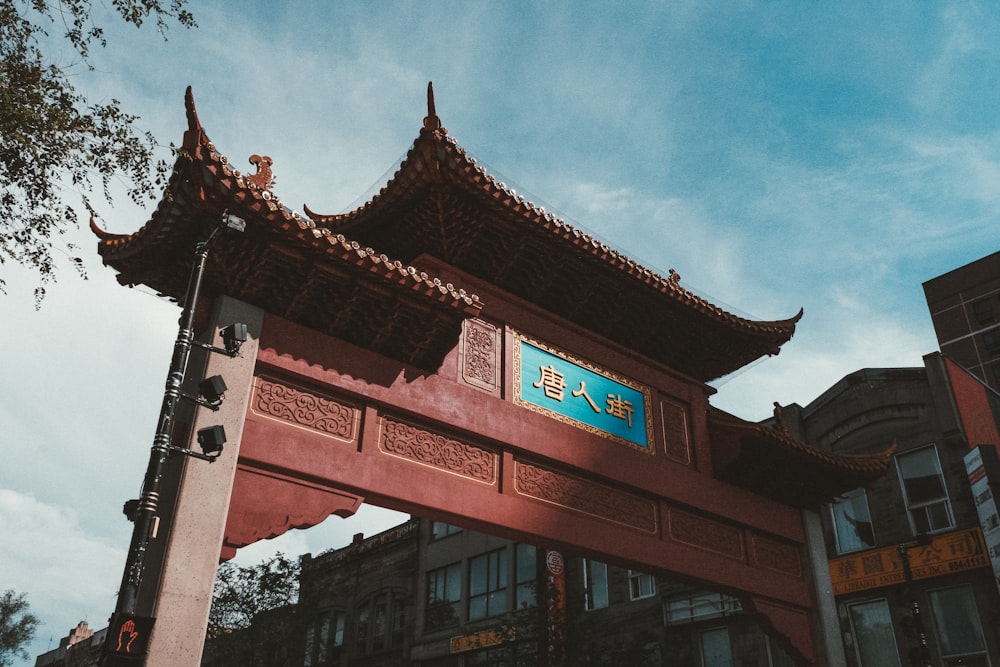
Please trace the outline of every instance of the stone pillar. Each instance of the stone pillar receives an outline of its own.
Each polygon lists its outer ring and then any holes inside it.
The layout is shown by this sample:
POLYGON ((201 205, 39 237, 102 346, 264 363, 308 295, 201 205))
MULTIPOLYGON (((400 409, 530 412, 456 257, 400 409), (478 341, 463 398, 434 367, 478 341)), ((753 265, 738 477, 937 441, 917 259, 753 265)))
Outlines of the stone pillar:
MULTIPOLYGON (((209 352, 204 365, 193 355, 190 366, 194 376, 185 385, 194 386, 199 378, 221 375, 227 386, 223 404, 217 412, 201 407, 193 411, 188 447, 200 452, 195 436, 199 429, 219 424, 224 425, 227 441, 218 460, 211 462, 185 457, 176 460, 174 485, 165 479, 165 486, 173 486, 174 492, 165 492, 162 502, 161 534, 157 546, 161 554, 158 586, 143 606, 150 605, 156 621, 150 641, 146 663, 147 667, 196 667, 200 664, 216 572, 221 550, 245 417, 250 399, 263 315, 260 309, 228 297, 221 297, 216 303, 204 341, 221 347, 218 330, 235 322, 242 322, 248 325, 248 338, 235 358, 209 352)), ((147 575, 151 580, 157 573, 151 569, 147 575)))
POLYGON ((805 531, 805 546, 808 563, 808 575, 812 583, 815 612, 814 641, 815 641, 818 667, 836 667, 847 664, 845 656, 835 598, 833 593, 821 521, 817 512, 803 509, 802 514, 805 531))

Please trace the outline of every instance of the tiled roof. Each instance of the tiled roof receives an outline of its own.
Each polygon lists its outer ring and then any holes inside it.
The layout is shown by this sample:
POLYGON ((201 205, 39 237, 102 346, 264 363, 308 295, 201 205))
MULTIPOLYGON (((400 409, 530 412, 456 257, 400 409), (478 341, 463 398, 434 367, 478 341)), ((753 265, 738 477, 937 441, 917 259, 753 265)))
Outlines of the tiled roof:
MULTIPOLYGON (((226 294, 261 307, 267 311, 422 368, 434 370, 455 342, 463 319, 478 314, 483 306, 478 297, 398 260, 327 229, 317 228, 309 219, 283 205, 268 188, 269 180, 241 174, 209 141, 198 119, 190 89, 186 98, 189 125, 164 196, 150 220, 137 232, 127 235, 108 234, 91 221, 104 263, 117 269, 119 282, 129 285, 145 284, 178 301, 183 298, 197 243, 207 237, 225 212, 244 218, 248 224, 243 234, 232 232, 217 235, 212 245, 203 294, 226 294)), ((270 158, 261 159, 265 173, 270 158)))
POLYGON ((564 222, 491 177, 447 132, 435 114, 432 89, 428 91, 428 118, 398 171, 376 196, 357 209, 340 215, 323 215, 304 209, 316 225, 357 239, 410 262, 425 252, 586 328, 703 381, 721 377, 763 356, 776 354, 791 337, 803 312, 783 321, 754 321, 732 314, 684 288, 673 269, 667 278, 633 261, 606 244, 564 222))
POLYGON ((428 113, 418 137, 398 171, 376 196, 355 211, 339 215, 298 214, 280 202, 270 189, 270 157, 253 156, 259 173, 248 176, 236 171, 208 139, 198 119, 189 88, 186 99, 189 127, 164 196, 149 222, 132 235, 111 235, 93 225, 104 262, 117 269, 122 284, 146 284, 173 298, 182 299, 195 243, 206 237, 225 210, 249 222, 245 234, 220 236, 213 247, 206 290, 226 293, 303 324, 363 344, 369 335, 386 337, 385 328, 401 330, 380 349, 390 356, 432 367, 447 341, 432 339, 442 330, 454 332, 460 319, 480 312, 484 305, 474 296, 424 273, 419 267, 422 254, 434 257, 612 341, 704 382, 725 375, 763 356, 776 354, 791 337, 802 312, 784 321, 754 321, 732 314, 684 288, 675 272, 661 276, 529 202, 492 177, 450 137, 437 116, 429 86, 428 113), (428 339, 415 344, 435 349, 435 354, 405 352, 404 331, 418 331, 428 339))
POLYGON ((747 421, 711 407, 707 413, 717 477, 789 505, 815 508, 850 490, 869 485, 887 472, 895 451, 895 446, 877 454, 855 455, 835 454, 810 445, 794 437, 778 423, 775 427, 747 421))

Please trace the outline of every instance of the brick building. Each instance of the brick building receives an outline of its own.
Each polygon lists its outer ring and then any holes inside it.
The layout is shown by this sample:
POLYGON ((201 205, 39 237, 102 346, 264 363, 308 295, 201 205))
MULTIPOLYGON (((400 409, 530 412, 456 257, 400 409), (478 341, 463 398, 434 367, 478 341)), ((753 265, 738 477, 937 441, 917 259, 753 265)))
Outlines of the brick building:
POLYGON ((993 629, 1000 614, 1000 597, 990 564, 964 461, 972 444, 965 436, 944 356, 935 353, 925 356, 923 368, 863 369, 849 374, 805 407, 793 405, 782 408, 784 422, 798 436, 823 450, 844 454, 861 454, 896 445, 893 470, 872 485, 846 493, 824 512, 823 519, 830 569, 846 659, 849 667, 888 667, 915 664, 986 666, 1000 664, 1000 644, 993 629))
POLYGON ((941 352, 953 359, 995 389, 1000 390, 1000 252, 996 252, 927 281, 922 285, 941 352))
POLYGON ((81 621, 68 635, 60 640, 58 647, 36 657, 35 667, 93 667, 97 665, 101 647, 106 638, 107 628, 95 632, 86 621, 81 621))
POLYGON ((452 667, 532 667, 549 664, 554 653, 571 665, 690 666, 738 664, 747 667, 787 667, 794 663, 760 628, 735 597, 691 588, 670 580, 579 557, 566 558, 565 569, 551 567, 552 552, 439 522, 414 519, 393 529, 316 557, 303 557, 297 632, 290 637, 289 664, 310 667, 389 666, 452 667), (562 577, 555 583, 552 572, 562 577))

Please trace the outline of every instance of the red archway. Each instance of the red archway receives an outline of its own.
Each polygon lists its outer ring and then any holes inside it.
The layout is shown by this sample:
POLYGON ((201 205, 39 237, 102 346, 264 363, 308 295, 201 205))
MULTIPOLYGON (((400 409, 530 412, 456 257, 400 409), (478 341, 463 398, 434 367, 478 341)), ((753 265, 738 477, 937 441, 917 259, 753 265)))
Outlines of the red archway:
MULTIPOLYGON (((707 382, 777 350, 791 337, 799 317, 777 322, 753 322, 726 312, 684 289, 677 275, 657 275, 518 197, 476 166, 439 123, 431 94, 423 129, 400 169, 379 195, 356 211, 339 216, 301 215, 282 205, 270 190, 270 159, 256 159, 262 172, 248 177, 235 172, 204 134, 188 92, 189 127, 167 193, 150 222, 132 236, 99 234, 101 254, 127 284, 143 283, 176 298, 184 293, 189 248, 226 209, 248 220, 245 234, 218 239, 205 282, 227 309, 250 318, 253 344, 242 364, 241 398, 230 417, 242 436, 234 466, 216 465, 201 494, 219 488, 217 544, 226 558, 240 546, 356 510, 361 500, 526 541, 582 552, 648 571, 667 573, 738 594, 804 665, 816 662, 810 611, 813 605, 801 512, 884 473, 889 457, 834 457, 793 440, 782 428, 766 429, 713 409, 707 382)), ((173 585, 167 574, 149 595, 150 615, 172 613, 156 600, 173 585)), ((167 542, 182 544, 179 515, 166 520, 167 542)), ((207 547, 164 546, 187 554, 207 547)))

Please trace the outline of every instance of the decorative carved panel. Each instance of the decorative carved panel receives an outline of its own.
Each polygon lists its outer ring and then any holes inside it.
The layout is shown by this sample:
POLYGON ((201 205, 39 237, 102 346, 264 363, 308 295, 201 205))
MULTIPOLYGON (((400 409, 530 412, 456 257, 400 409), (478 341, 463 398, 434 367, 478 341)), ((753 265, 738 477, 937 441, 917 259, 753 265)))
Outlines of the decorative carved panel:
POLYGON ((657 533, 656 506, 651 500, 607 486, 546 468, 518 459, 515 463, 515 489, 517 493, 573 510, 649 533, 657 533))
POLYGON ((254 391, 251 403, 251 412, 259 416, 279 420, 345 442, 354 442, 357 438, 361 412, 355 407, 348 405, 330 397, 321 395, 264 377, 259 376, 254 378, 254 391))
POLYGON ((388 417, 381 417, 380 422, 379 449, 388 454, 476 481, 492 485, 497 482, 498 454, 491 450, 455 440, 388 417))
POLYGON ((737 559, 743 559, 745 552, 741 531, 736 527, 676 508, 670 508, 668 518, 670 536, 675 540, 737 559))
POLYGON ((690 446, 690 427, 688 415, 688 406, 668 400, 662 400, 661 405, 661 415, 664 438, 664 449, 667 456, 672 459, 686 465, 691 463, 690 446))
POLYGON ((752 540, 755 562, 761 566, 797 577, 802 577, 802 565, 799 550, 794 546, 758 535, 753 535, 752 540))
POLYGON ((500 355, 501 351, 499 330, 491 324, 475 319, 466 319, 464 325, 461 353, 461 377, 467 384, 490 393, 496 392, 499 387, 500 355))

